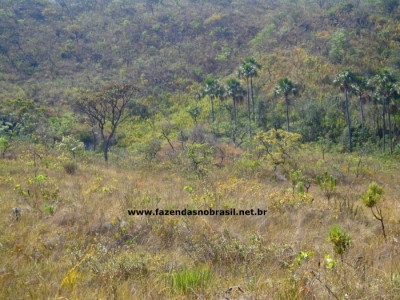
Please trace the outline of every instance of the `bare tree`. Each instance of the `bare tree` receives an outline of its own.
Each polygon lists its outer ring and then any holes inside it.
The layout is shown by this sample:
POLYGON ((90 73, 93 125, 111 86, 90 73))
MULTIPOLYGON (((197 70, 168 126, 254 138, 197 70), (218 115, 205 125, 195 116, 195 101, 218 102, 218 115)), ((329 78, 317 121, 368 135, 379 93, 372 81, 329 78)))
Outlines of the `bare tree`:
POLYGON ((108 159, 108 154, 110 143, 116 132, 118 126, 127 119, 128 116, 124 113, 132 97, 138 90, 135 86, 128 84, 114 84, 116 85, 105 86, 98 92, 93 93, 87 92, 82 92, 81 96, 75 101, 75 105, 79 111, 87 116, 90 124, 97 124, 100 130, 100 134, 103 142, 103 148, 104 158, 107 163, 108 159))

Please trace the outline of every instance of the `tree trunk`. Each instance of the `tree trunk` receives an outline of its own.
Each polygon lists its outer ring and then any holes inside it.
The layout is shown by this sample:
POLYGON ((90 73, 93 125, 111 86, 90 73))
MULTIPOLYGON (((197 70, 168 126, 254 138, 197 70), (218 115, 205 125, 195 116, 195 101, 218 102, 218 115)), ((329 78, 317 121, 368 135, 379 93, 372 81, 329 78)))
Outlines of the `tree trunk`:
POLYGON ((250 92, 249 79, 250 78, 246 77, 247 89, 247 101, 248 113, 248 117, 249 129, 250 137, 252 136, 251 123, 250 105, 250 92))
POLYGON ((389 136, 390 150, 390 154, 392 154, 393 150, 392 134, 391 117, 390 109, 390 105, 388 105, 388 118, 389 136))
POLYGON ((290 132, 289 119, 289 100, 287 96, 285 96, 286 111, 287 127, 287 132, 290 132))
POLYGON ((345 99, 346 107, 347 123, 348 127, 349 145, 349 151, 351 154, 352 150, 352 138, 350 118, 349 109, 348 92, 347 88, 346 90, 345 88, 345 99))
POLYGON ((210 96, 211 107, 211 111, 212 123, 216 122, 215 121, 215 119, 214 106, 213 97, 210 96))
POLYGON ((361 95, 359 95, 360 110, 360 114, 362 129, 362 138, 364 138, 364 115, 362 102, 361 95))
POLYGON ((93 143, 93 150, 95 153, 96 149, 96 144, 97 140, 96 135, 94 130, 92 128, 93 143))
POLYGON ((251 94, 252 106, 254 118, 254 121, 256 124, 257 118, 255 110, 255 104, 254 100, 253 89, 252 78, 250 78, 250 86, 251 94))
POLYGON ((104 148, 103 150, 105 162, 108 162, 108 154, 109 140, 107 140, 107 142, 106 140, 104 144, 104 148))
POLYGON ((382 132, 383 136, 382 143, 383 152, 385 152, 385 141, 386 143, 385 137, 386 133, 385 126, 386 128, 385 119, 385 99, 383 99, 382 106, 382 132))
POLYGON ((232 97, 233 101, 234 115, 234 122, 236 126, 237 124, 237 112, 236 101, 236 97, 234 96, 232 97))

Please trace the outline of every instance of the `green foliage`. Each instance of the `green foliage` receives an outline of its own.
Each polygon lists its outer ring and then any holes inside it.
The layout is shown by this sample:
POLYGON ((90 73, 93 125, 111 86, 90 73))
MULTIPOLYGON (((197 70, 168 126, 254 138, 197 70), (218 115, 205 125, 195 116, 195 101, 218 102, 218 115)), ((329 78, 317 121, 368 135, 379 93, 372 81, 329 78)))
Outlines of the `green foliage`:
POLYGON ((3 158, 5 155, 5 153, 10 146, 10 143, 8 138, 5 137, 1 137, 0 135, 0 152, 3 158))
POLYGON ((214 148, 210 144, 206 143, 195 143, 187 145, 185 152, 189 169, 195 172, 199 179, 207 175, 208 171, 213 159, 212 155, 214 152, 214 148))
POLYGON ((329 176, 327 172, 323 172, 325 173, 321 176, 317 175, 316 177, 316 181, 318 185, 322 191, 329 201, 330 199, 335 193, 337 185, 337 179, 330 175, 329 176))
POLYGON ((326 266, 328 269, 334 269, 338 262, 338 260, 332 259, 329 254, 328 254, 324 256, 325 260, 326 266))
POLYGON ((193 120, 195 124, 196 125, 200 116, 202 111, 202 107, 196 104, 194 105, 190 105, 187 109, 187 111, 193 120))
POLYGON ((67 136, 63 136, 61 142, 57 143, 57 146, 58 150, 62 152, 62 155, 67 156, 72 155, 74 158, 76 155, 80 155, 84 152, 85 148, 84 143, 80 141, 71 135, 67 136))
POLYGON ((49 129, 50 133, 57 137, 62 136, 66 136, 70 135, 72 130, 76 124, 77 121, 75 117, 70 113, 65 113, 61 118, 53 117, 49 118, 50 123, 50 127, 49 129))
POLYGON ((342 256, 343 254, 349 250, 351 243, 351 239, 348 233, 339 226, 339 225, 335 224, 335 226, 334 224, 329 232, 328 237, 328 238, 331 243, 333 243, 335 253, 342 256))
POLYGON ((381 226, 383 235, 386 240, 386 235, 383 216, 382 211, 383 210, 376 206, 383 199, 384 193, 384 192, 383 188, 378 185, 374 182, 372 182, 369 186, 367 191, 364 195, 362 200, 364 205, 370 208, 373 215, 377 220, 381 222, 381 226), (375 212, 374 210, 375 207, 375 212))
POLYGON ((57 201, 59 197, 59 189, 57 185, 44 174, 39 174, 33 177, 28 177, 26 185, 18 184, 14 185, 14 190, 19 196, 23 200, 31 207, 37 209, 46 203, 53 202, 57 201))
POLYGON ((271 160, 274 165, 281 165, 286 163, 290 160, 291 156, 295 151, 299 149, 300 143, 301 135, 294 133, 289 132, 278 129, 279 130, 272 129, 267 132, 263 132, 256 135, 254 139, 257 145, 256 148, 266 158, 271 160))
POLYGON ((43 209, 44 212, 48 214, 53 215, 55 211, 55 210, 54 206, 49 204, 45 203, 43 209))
POLYGON ((292 186, 293 195, 296 189, 297 194, 300 195, 304 194, 309 188, 311 184, 311 180, 306 176, 303 174, 301 170, 291 170, 289 173, 289 179, 292 186))
POLYGON ((383 188, 378 185, 377 183, 373 182, 369 185, 368 189, 364 195, 362 200, 364 205, 370 208, 375 207, 382 199, 384 195, 384 193, 383 188))
POLYGON ((248 154, 249 155, 244 155, 237 161, 236 165, 238 169, 238 173, 242 176, 244 175, 253 176, 258 168, 259 168, 261 164, 259 160, 255 159, 250 155, 248 154))
POLYGON ((313 255, 314 254, 313 251, 300 251, 298 255, 295 260, 296 264, 299 266, 301 265, 303 261, 306 261, 310 259, 313 255))
POLYGON ((173 270, 171 274, 168 277, 170 286, 172 290, 179 294, 192 294, 192 290, 197 290, 205 287, 211 279, 211 271, 209 267, 205 265, 199 265, 192 269, 187 269, 186 267, 179 271, 173 270))
POLYGON ((286 77, 278 80, 278 84, 275 87, 273 93, 277 96, 283 95, 285 98, 286 99, 289 95, 294 94, 292 95, 297 95, 298 91, 297 85, 288 78, 286 77))
POLYGON ((332 48, 330 52, 329 51, 329 56, 330 60, 334 63, 341 63, 344 58, 345 52, 348 47, 349 47, 348 40, 348 36, 346 30, 342 29, 339 29, 333 33, 329 41, 329 45, 330 44, 332 48))
POLYGON ((151 162, 157 157, 157 153, 161 150, 161 143, 160 139, 156 138, 154 138, 150 140, 143 143, 140 148, 139 151, 139 153, 141 153, 146 161, 151 162))

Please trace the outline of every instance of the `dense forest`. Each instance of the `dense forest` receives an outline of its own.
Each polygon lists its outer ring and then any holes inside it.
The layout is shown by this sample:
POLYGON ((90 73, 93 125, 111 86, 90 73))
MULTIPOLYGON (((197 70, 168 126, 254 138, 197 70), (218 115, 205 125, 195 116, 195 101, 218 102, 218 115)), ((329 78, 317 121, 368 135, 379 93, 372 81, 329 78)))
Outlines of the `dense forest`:
POLYGON ((264 299, 398 299, 400 295, 400 225, 398 179, 400 175, 400 0, 6 0, 0 0, 0 242, 0 298, 11 299, 264 299), (188 209, 259 209, 267 211, 267 217, 236 216, 193 217, 129 216, 128 209, 188 209))

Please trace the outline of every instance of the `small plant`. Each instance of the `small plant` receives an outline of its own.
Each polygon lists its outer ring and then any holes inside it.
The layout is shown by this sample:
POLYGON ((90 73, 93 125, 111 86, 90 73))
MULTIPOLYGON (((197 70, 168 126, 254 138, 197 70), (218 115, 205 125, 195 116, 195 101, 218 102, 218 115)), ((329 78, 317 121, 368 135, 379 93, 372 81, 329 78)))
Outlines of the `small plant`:
POLYGON ((3 158, 5 157, 5 153, 10 146, 9 139, 8 139, 4 137, 0 137, 0 153, 3 158))
POLYGON ((66 173, 71 175, 75 174, 78 168, 78 165, 73 161, 68 161, 63 164, 63 167, 66 173))
POLYGON ((299 254, 295 260, 296 263, 299 267, 303 261, 307 261, 309 258, 313 256, 313 252, 311 251, 300 251, 299 254))
POLYGON ((343 256, 345 252, 347 252, 350 247, 351 243, 351 239, 349 234, 339 226, 340 225, 334 224, 329 232, 329 233, 328 237, 330 242, 332 242, 334 246, 334 250, 336 254, 340 255, 342 262, 343 260, 343 256))
POLYGON ((332 259, 329 254, 328 254, 324 256, 326 264, 326 267, 329 269, 334 269, 336 265, 338 262, 338 260, 332 259))
POLYGON ((321 189, 326 197, 328 198, 328 204, 331 198, 335 193, 337 184, 337 179, 325 172, 323 176, 318 176, 317 174, 316 181, 318 185, 321 189))
POLYGON ((171 275, 170 282, 172 289, 176 292, 186 294, 192 289, 201 288, 205 286, 209 282, 211 278, 211 274, 209 266, 198 266, 193 269, 189 269, 185 268, 180 271, 173 271, 171 275))
POLYGON ((378 204, 382 201, 384 194, 383 188, 378 185, 374 182, 373 182, 369 185, 368 189, 364 195, 362 200, 364 205, 370 208, 372 213, 375 218, 381 222, 381 226, 384 238, 385 239, 386 239, 386 235, 383 216, 382 213, 382 209, 378 208, 378 204), (375 212, 374 210, 375 207, 375 212))
POLYGON ((139 150, 139 151, 143 156, 145 160, 149 162, 153 162, 156 158, 159 151, 161 151, 161 140, 157 139, 158 138, 154 138, 144 143, 139 150))
POLYGON ((44 204, 44 212, 48 214, 53 215, 55 211, 55 209, 53 205, 48 204, 44 204))
POLYGON ((67 156, 69 152, 72 156, 74 158, 78 155, 82 154, 84 152, 85 148, 84 143, 76 139, 71 135, 70 136, 66 136, 62 137, 62 141, 61 142, 57 144, 57 148, 61 151, 64 156, 67 156))
POLYGON ((203 178, 207 175, 213 158, 212 155, 214 152, 214 148, 210 144, 206 143, 200 144, 202 143, 194 143, 187 146, 186 153, 187 158, 190 169, 195 172, 199 179, 203 178))
POLYGON ((193 120, 195 124, 196 125, 197 125, 198 119, 200 116, 202 112, 202 108, 200 106, 196 105, 192 105, 187 108, 187 112, 188 112, 190 116, 193 120))
POLYGON ((289 174, 289 176, 290 182, 292 186, 292 191, 294 195, 295 191, 296 190, 297 195, 301 195, 308 191, 311 185, 311 180, 304 175, 301 170, 291 170, 289 174))
POLYGON ((300 147, 300 143, 301 135, 295 133, 287 132, 279 129, 277 130, 273 129, 266 132, 259 133, 254 139, 257 145, 257 150, 259 151, 259 155, 271 160, 275 167, 279 165, 283 165, 291 160, 293 152, 294 152, 300 147))

